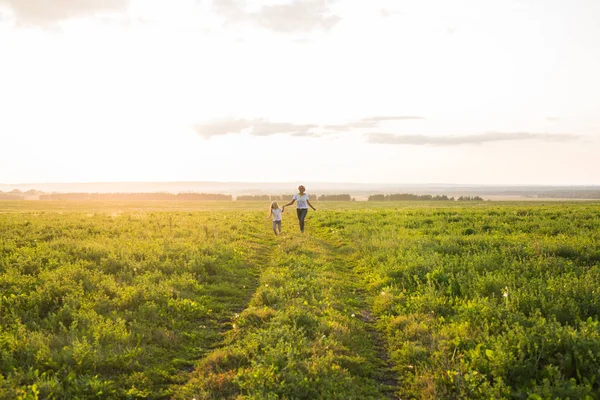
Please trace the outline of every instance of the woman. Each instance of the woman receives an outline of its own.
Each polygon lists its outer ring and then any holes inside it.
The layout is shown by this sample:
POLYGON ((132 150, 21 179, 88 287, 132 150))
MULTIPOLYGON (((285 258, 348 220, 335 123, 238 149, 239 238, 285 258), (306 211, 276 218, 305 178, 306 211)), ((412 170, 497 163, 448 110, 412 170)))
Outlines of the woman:
POLYGON ((300 230, 302 232, 304 232, 304 221, 306 216, 308 212, 308 205, 316 212, 316 208, 310 203, 308 194, 305 193, 305 188, 302 184, 298 188, 299 192, 293 196, 292 201, 282 207, 282 211, 284 211, 286 207, 293 204, 297 201, 297 214, 299 222, 300 230))

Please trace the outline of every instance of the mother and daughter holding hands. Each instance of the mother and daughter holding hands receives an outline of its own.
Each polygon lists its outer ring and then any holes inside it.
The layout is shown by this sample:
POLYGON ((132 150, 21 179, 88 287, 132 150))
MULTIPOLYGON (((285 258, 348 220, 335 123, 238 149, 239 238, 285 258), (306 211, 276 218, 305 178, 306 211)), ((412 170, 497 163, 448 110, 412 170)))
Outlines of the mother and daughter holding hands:
POLYGON ((300 231, 304 233, 304 221, 307 214, 309 205, 316 212, 316 208, 309 202, 309 195, 305 193, 305 187, 301 184, 298 188, 299 192, 293 196, 292 200, 281 208, 280 209, 276 201, 271 202, 270 213, 267 219, 272 216, 273 220, 273 230, 276 236, 281 232, 281 216, 287 206, 294 204, 297 201, 296 211, 299 222, 300 231))

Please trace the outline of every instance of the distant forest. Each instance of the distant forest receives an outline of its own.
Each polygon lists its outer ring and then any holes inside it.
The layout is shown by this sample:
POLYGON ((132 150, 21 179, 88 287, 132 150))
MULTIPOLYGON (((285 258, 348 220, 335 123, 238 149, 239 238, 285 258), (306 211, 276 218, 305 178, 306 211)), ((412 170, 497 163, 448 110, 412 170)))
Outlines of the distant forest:
MULTIPOLYGON (((291 201, 293 195, 287 194, 281 195, 238 195, 235 200, 244 201, 291 201)), ((313 201, 317 199, 317 196, 313 195, 309 195, 309 200, 313 201)))
MULTIPOLYGON (((445 195, 420 195, 405 193, 401 194, 394 194, 386 195, 380 194, 376 195, 372 195, 368 197, 368 201, 432 201, 453 201, 456 199, 454 197, 449 197, 445 195)), ((460 201, 483 201, 484 199, 478 196, 460 196, 455 200, 460 201)))
POLYGON ((168 201, 195 201, 218 200, 233 200, 231 195, 208 193, 180 193, 176 194, 168 193, 53 193, 51 194, 41 194, 39 197, 40 200, 56 200, 54 201, 65 200, 85 201, 94 200, 124 200, 141 201, 145 200, 168 201))
MULTIPOLYGON (((45 201, 85 201, 100 200, 141 201, 145 200, 160 201, 233 201, 234 199, 232 195, 213 193, 180 193, 176 194, 159 192, 155 193, 41 193, 33 191, 22 193, 17 191, 13 191, 9 193, 0 193, 0 200, 22 200, 36 198, 45 201)), ((372 201, 440 200, 453 201, 454 197, 449 198, 447 195, 419 195, 404 193, 406 194, 376 195, 371 195, 367 200, 372 201)), ((234 200, 241 201, 290 201, 292 196, 288 194, 283 195, 239 195, 234 200)), ((330 194, 328 195, 309 195, 310 201, 354 201, 350 194, 330 194)), ((484 200, 478 196, 471 197, 467 196, 465 197, 461 196, 456 200, 461 201, 484 200)))
MULTIPOLYGON (((230 194, 212 193, 200 193, 188 192, 180 193, 158 192, 144 192, 86 193, 76 192, 66 193, 46 192, 35 190, 22 191, 15 189, 8 192, 0 191, 0 201, 21 200, 70 200, 75 201, 98 200, 122 200, 191 201, 212 201, 216 200, 225 201, 291 201, 292 194, 272 195, 242 195, 234 196, 230 194)), ((493 191, 479 194, 486 196, 486 194, 519 196, 525 198, 536 199, 584 199, 595 200, 600 199, 600 190, 592 189, 578 189, 574 190, 558 189, 556 190, 548 190, 498 193, 493 191)), ((399 193, 395 194, 374 194, 368 196, 368 201, 481 201, 484 199, 478 195, 465 195, 458 197, 450 197, 444 194, 422 194, 399 193)), ((352 194, 333 194, 309 195, 310 201, 354 201, 352 194)))
MULTIPOLYGON (((257 200, 264 201, 291 201, 293 195, 287 194, 278 196, 276 195, 241 195, 236 197, 236 200, 251 201, 257 200)), ((355 200, 348 194, 337 194, 335 195, 323 195, 319 196, 315 195, 309 195, 309 201, 350 201, 355 200)))

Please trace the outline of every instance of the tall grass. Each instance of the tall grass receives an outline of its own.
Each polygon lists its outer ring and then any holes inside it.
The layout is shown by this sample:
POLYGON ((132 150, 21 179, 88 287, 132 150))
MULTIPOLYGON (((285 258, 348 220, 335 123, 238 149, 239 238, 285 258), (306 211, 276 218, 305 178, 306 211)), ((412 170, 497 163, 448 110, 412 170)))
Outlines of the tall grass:
POLYGON ((308 215, 306 233, 299 234, 294 213, 284 213, 284 235, 274 237, 261 202, 170 203, 166 202, 93 202, 77 204, 29 202, 0 202, 0 398, 288 398, 292 399, 409 398, 507 398, 511 399, 598 398, 600 376, 600 206, 596 203, 494 203, 460 204, 440 201, 412 203, 326 202, 308 215))

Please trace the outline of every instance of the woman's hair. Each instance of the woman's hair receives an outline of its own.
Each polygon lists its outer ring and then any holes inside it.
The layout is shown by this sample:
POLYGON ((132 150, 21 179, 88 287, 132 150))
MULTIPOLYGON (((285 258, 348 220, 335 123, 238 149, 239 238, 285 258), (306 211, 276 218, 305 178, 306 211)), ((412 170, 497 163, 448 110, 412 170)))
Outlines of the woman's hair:
POLYGON ((298 188, 299 191, 301 191, 301 189, 307 190, 306 189, 304 186, 305 185, 300 185, 298 188))
POLYGON ((273 201, 271 204, 271 209, 276 208, 278 208, 278 204, 277 201, 273 201))

